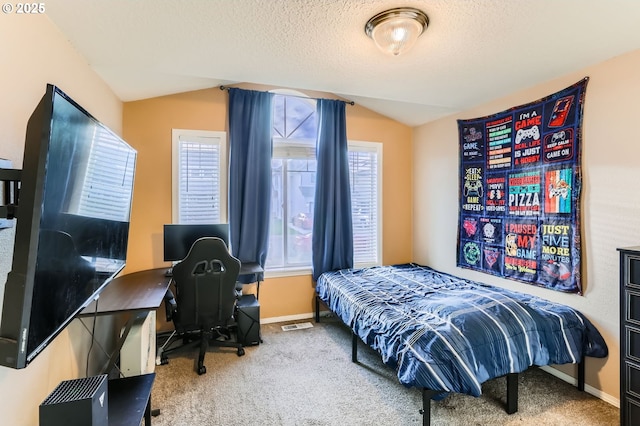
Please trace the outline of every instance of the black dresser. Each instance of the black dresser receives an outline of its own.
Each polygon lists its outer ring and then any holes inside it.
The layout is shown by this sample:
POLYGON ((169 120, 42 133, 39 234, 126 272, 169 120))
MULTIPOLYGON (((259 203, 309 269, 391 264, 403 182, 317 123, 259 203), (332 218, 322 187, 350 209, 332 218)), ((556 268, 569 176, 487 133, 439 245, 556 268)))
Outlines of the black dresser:
POLYGON ((619 248, 620 256, 620 309, 621 323, 620 327, 621 357, 620 363, 621 371, 620 377, 621 387, 620 397, 621 405, 621 425, 626 426, 640 426, 640 246, 635 247, 619 248))

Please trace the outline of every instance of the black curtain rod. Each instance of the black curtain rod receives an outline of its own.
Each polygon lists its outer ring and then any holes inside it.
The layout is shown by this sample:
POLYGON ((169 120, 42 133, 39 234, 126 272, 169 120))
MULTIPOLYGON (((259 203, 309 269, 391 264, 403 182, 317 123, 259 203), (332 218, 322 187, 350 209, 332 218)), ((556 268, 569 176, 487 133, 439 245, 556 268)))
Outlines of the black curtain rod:
MULTIPOLYGON (((316 98, 304 96, 296 95, 287 94, 281 96, 296 97, 306 99, 317 99, 315 100, 322 99, 326 99, 324 98, 316 98)), ((341 101, 352 106, 355 105, 355 101, 344 101, 337 99, 327 99, 330 100, 336 100, 341 101)), ((226 90, 230 89, 230 87, 222 85, 218 87, 221 90, 226 90)))

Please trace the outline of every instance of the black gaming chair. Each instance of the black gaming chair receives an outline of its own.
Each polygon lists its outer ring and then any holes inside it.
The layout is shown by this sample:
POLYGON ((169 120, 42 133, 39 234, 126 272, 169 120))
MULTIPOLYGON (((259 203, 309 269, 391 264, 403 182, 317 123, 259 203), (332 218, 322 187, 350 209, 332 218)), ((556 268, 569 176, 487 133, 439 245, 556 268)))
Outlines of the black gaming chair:
POLYGON ((176 331, 163 346, 167 348, 160 353, 161 364, 168 364, 168 356, 174 352, 199 345, 200 349, 197 366, 198 375, 205 374, 204 357, 209 345, 232 347, 237 348, 238 357, 244 355, 244 348, 233 335, 237 325, 234 317, 236 309, 236 296, 235 289, 240 267, 240 261, 231 255, 222 239, 213 237, 204 237, 194 242, 186 258, 173 266, 173 279, 175 286, 175 305, 168 301, 167 319, 173 321, 176 331), (176 347, 172 344, 181 339, 183 344, 176 347))

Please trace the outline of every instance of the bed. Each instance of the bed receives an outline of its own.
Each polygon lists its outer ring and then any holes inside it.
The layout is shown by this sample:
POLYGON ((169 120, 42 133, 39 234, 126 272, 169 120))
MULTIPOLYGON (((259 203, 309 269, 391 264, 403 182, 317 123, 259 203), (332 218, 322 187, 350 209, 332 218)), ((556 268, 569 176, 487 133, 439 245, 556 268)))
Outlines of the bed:
POLYGON ((427 266, 410 263, 359 269, 348 269, 321 274, 316 284, 316 321, 319 321, 320 300, 351 329, 353 334, 352 361, 357 362, 357 344, 360 339, 379 353, 384 363, 396 369, 398 379, 404 386, 421 388, 423 396, 423 425, 430 425, 430 401, 440 399, 452 392, 480 396, 484 381, 503 376, 507 379, 507 413, 517 412, 517 374, 533 366, 573 363, 578 365, 578 388, 584 389, 584 356, 606 357, 608 353, 605 341, 593 325, 575 309, 534 296, 497 287, 439 272, 427 266))

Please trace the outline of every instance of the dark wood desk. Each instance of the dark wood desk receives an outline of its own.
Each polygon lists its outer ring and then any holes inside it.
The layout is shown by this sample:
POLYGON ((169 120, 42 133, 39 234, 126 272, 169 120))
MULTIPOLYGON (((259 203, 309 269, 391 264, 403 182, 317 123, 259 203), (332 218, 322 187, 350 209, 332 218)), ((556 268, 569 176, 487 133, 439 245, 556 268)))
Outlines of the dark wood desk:
POLYGON ((256 293, 256 299, 259 299, 259 293, 260 285, 262 278, 262 274, 264 273, 264 269, 258 263, 248 262, 242 262, 239 273, 239 277, 251 275, 255 275, 257 284, 256 293))
MULTIPOLYGON (((100 294, 97 300, 90 303, 78 316, 83 317, 88 317, 96 315, 125 314, 129 315, 128 319, 106 366, 102 368, 103 373, 109 374, 115 365, 120 352, 132 326, 137 319, 143 317, 160 306, 172 279, 165 276, 166 268, 159 268, 126 274, 118 277, 108 284, 100 294)), ((151 426, 151 390, 156 373, 108 380, 109 425, 126 426, 139 426, 143 417, 147 426, 151 426)))
POLYGON ((123 275, 112 280, 100 294, 97 303, 97 311, 96 308, 96 301, 91 302, 80 314, 80 316, 101 315, 125 312, 144 311, 155 310, 160 306, 170 283, 170 278, 165 276, 166 268, 157 268, 123 275))
POLYGON ((171 281, 165 274, 166 268, 156 268, 158 269, 145 270, 119 276, 109 283, 99 296, 98 300, 90 303, 78 316, 85 317, 96 315, 121 314, 128 314, 129 316, 121 336, 110 356, 108 364, 102 369, 102 373, 109 374, 115 365, 123 345, 135 321, 139 318, 144 318, 149 312, 158 308, 161 304, 171 281))
POLYGON ((155 377, 155 373, 116 379, 108 380, 108 422, 109 426, 140 426, 143 417, 146 425, 151 425, 151 400, 150 396, 152 387, 155 377))

